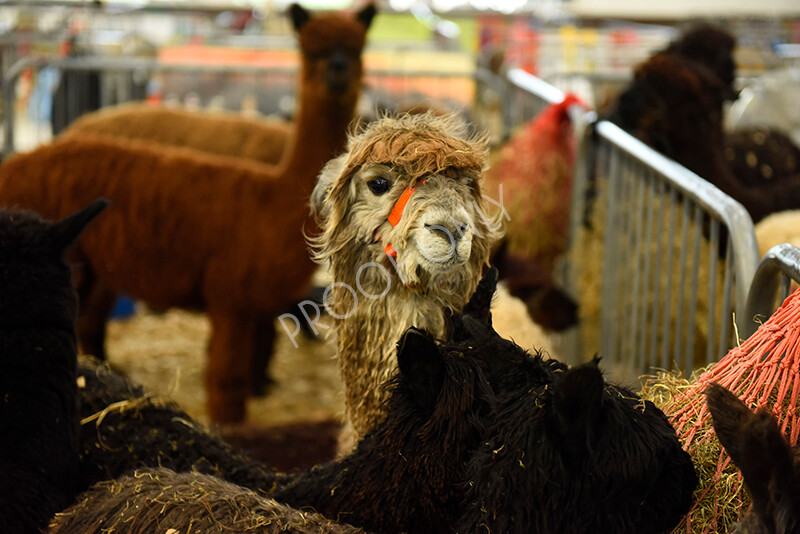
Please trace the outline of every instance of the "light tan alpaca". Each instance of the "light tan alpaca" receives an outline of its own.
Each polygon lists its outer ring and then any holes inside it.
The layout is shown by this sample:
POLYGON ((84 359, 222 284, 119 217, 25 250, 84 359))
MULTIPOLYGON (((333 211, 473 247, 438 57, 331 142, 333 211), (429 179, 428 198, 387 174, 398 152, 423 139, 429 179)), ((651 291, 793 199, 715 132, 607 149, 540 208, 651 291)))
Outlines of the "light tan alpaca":
POLYGON ((453 118, 428 113, 380 119, 349 139, 347 152, 325 165, 310 200, 322 232, 311 240, 317 261, 329 262, 334 281, 325 295, 325 304, 335 319, 340 372, 345 386, 346 416, 359 438, 382 420, 386 391, 380 386, 395 373, 395 343, 410 325, 425 329, 440 337, 444 337, 449 311, 460 311, 477 285, 501 224, 486 213, 479 183, 486 164, 488 150, 484 139, 468 139, 464 128, 453 118))

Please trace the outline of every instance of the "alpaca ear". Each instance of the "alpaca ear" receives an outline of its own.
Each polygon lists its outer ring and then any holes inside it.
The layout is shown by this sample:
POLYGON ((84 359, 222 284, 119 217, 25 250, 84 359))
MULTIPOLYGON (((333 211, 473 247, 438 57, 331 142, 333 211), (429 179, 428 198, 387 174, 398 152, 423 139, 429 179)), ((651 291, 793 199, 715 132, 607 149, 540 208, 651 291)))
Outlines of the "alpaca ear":
POLYGON ((499 274, 498 269, 492 265, 486 272, 473 293, 463 310, 462 314, 471 316, 488 326, 491 326, 491 314, 490 310, 493 297, 496 290, 499 274))
POLYGON ((589 441, 590 431, 600 407, 600 403, 604 386, 604 381, 598 365, 598 361, 597 357, 593 361, 569 370, 564 373, 555 385, 552 398, 556 430, 563 442, 562 453, 564 461, 569 465, 577 466, 590 447, 589 441))
POLYGON ((336 158, 329 160, 322 169, 318 177, 310 198, 310 203, 311 213, 316 216, 327 216, 329 210, 325 210, 326 200, 336 180, 339 176, 344 168, 347 158, 346 153, 336 158))
POLYGON ((369 28, 374 17, 377 13, 377 9, 374 3, 370 3, 365 6, 357 13, 356 18, 364 25, 365 29, 369 28))
POLYGON ((59 253, 63 252, 70 244, 72 244, 88 223, 93 219, 109 205, 109 201, 101 198, 94 201, 87 207, 69 216, 54 224, 51 230, 51 235, 56 251, 59 253))
MULTIPOLYGON (((719 440, 741 472, 754 504, 753 509, 758 514, 766 513, 771 514, 778 493, 792 494, 798 490, 793 487, 793 465, 792 454, 771 413, 764 409, 754 413, 734 394, 717 384, 711 384, 706 390, 708 408, 712 416, 713 426, 719 440)), ((774 521, 769 517, 761 517, 766 521, 774 521)))
POLYGON ((456 335, 458 341, 471 340, 476 346, 484 346, 497 337, 501 337, 492 328, 490 323, 476 319, 471 315, 465 315, 460 318, 459 328, 456 330, 460 335, 456 335))
POLYGON ((292 3, 289 9, 289 12, 295 31, 299 31, 311 18, 310 12, 298 4, 296 3, 292 3))
POLYGON ((735 463, 742 459, 741 446, 739 439, 742 431, 752 421, 755 416, 738 397, 731 392, 716 383, 712 383, 705 389, 706 400, 712 419, 714 429, 720 442, 735 463))
POLYGON ((432 337, 426 332, 412 327, 405 332, 398 344, 397 352, 398 368, 405 379, 405 383, 411 392, 412 399, 423 409, 429 412, 433 410, 444 380, 444 361, 432 337))

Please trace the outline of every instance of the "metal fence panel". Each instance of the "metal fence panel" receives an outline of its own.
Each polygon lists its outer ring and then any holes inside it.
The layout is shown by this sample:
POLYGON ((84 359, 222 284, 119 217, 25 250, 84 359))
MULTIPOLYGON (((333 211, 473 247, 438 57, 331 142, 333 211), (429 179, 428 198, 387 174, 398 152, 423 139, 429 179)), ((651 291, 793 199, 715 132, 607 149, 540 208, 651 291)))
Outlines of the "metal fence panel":
POLYGON ((754 275, 747 302, 745 316, 748 320, 742 332, 743 337, 748 337, 756 331, 759 323, 768 318, 791 292, 792 282, 800 284, 800 250, 790 244, 781 244, 773 247, 767 252, 761 261, 754 275))
MULTIPOLYGON (((738 326, 743 327, 747 294, 757 261, 757 249, 752 220, 741 205, 698 176, 654 151, 613 124, 603 121, 596 125, 594 135, 586 136, 597 158, 590 181, 600 193, 590 208, 605 211, 604 216, 589 216, 588 227, 574 230, 590 234, 592 239, 602 239, 601 295, 598 303, 600 352, 617 379, 632 381, 655 368, 676 369, 687 372, 700 365, 714 361, 730 349, 732 313, 735 308, 738 326)), ((574 269, 592 268, 580 260, 580 250, 570 255, 574 269)), ((573 194, 584 196, 588 191, 576 188, 573 194)), ((574 243, 579 247, 587 245, 585 240, 574 243)))

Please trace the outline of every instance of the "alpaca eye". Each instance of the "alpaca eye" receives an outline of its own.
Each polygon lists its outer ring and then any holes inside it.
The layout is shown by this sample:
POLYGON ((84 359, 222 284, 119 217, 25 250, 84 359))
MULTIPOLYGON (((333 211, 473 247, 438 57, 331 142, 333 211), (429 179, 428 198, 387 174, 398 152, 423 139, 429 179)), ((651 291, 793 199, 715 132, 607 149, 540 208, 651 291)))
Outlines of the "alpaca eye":
POLYGON ((389 181, 385 178, 377 178, 368 182, 368 186, 374 195, 381 195, 385 193, 389 190, 391 185, 389 181))

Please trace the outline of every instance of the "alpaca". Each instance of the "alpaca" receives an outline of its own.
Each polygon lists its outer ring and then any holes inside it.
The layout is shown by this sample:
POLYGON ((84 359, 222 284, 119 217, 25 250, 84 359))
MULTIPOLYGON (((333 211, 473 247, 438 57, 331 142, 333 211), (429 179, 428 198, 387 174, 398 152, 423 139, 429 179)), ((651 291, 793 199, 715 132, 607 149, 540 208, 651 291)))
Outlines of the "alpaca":
POLYGON ((509 217, 506 223, 506 234, 501 244, 492 256, 492 263, 499 268, 501 279, 505 279, 512 294, 525 302, 534 321, 551 330, 560 331, 577 323, 577 307, 572 299, 557 287, 551 274, 558 257, 566 253, 573 172, 576 155, 576 142, 569 111, 575 105, 585 106, 575 95, 567 94, 562 101, 546 107, 499 150, 487 173, 485 182, 489 190, 502 189, 509 217))
POLYGON ((328 262, 333 279, 324 304, 334 318, 340 369, 345 388, 346 419, 360 438, 382 418, 387 392, 380 387, 396 370, 393 358, 396 341, 408 326, 419 326, 438 336, 444 335, 448 314, 459 311, 477 284, 500 225, 486 217, 479 183, 486 165, 487 147, 484 139, 467 138, 462 124, 454 117, 429 113, 386 117, 371 124, 349 139, 346 152, 326 164, 312 193, 311 206, 322 232, 310 239, 317 262, 328 262))
POLYGON ((249 490, 214 477, 194 472, 178 473, 165 468, 133 473, 118 480, 100 482, 82 495, 79 501, 63 512, 57 514, 49 529, 49 534, 105 534, 122 530, 128 534, 150 534, 156 532, 188 532, 219 533, 244 532, 251 534, 307 533, 312 534, 354 534, 365 533, 361 529, 326 519, 314 513, 295 510, 249 490))
POLYGON ((778 426, 776 419, 767 408, 761 408, 755 414, 735 395, 721 386, 712 383, 706 390, 708 408, 713 420, 713 427, 721 443, 733 461, 740 469, 753 503, 752 508, 732 531, 736 534, 800 534, 800 464, 797 459, 798 451, 790 447, 778 426))
POLYGON ((705 66, 673 53, 659 53, 637 68, 632 87, 622 95, 612 120, 647 144, 691 170, 742 204, 756 223, 773 212, 797 208, 800 204, 800 173, 779 176, 774 173, 769 180, 737 176, 732 173, 725 156, 722 123, 723 102, 728 98, 728 88, 716 74, 705 66))
MULTIPOLYGON (((111 467, 105 474, 112 478, 147 465, 182 470, 188 465, 211 469, 209 473, 256 491, 296 509, 307 508, 372 532, 460 533, 503 532, 513 534, 528 532, 578 533, 589 532, 647 533, 668 531, 688 509, 696 478, 690 461, 663 413, 625 388, 605 383, 595 361, 570 370, 563 364, 526 351, 492 331, 490 308, 498 273, 491 268, 460 315, 453 316, 446 341, 437 343, 428 333, 412 327, 401 336, 396 353, 398 371, 388 384, 387 417, 359 443, 355 451, 337 461, 296 474, 276 474, 240 457, 203 450, 202 440, 181 438, 195 434, 197 425, 167 407, 150 404, 150 414, 160 410, 163 417, 137 416, 137 411, 148 404, 147 399, 133 400, 128 408, 112 404, 90 423, 97 434, 94 448, 103 443, 111 467), (153 440, 144 445, 136 436, 152 436, 153 440), (158 439, 163 449, 152 447, 158 439)), ((136 488, 119 488, 141 507, 153 506, 134 495, 136 488)), ((94 517, 93 506, 85 506, 86 512, 94 517)), ((87 391, 97 385, 87 381, 87 391)))
POLYGON ((722 28, 714 25, 704 23, 695 25, 683 32, 677 40, 672 42, 665 48, 664 52, 677 54, 687 59, 701 64, 710 69, 719 79, 725 87, 725 98, 729 100, 735 100, 739 94, 734 87, 736 72, 736 67, 733 54, 736 46, 736 39, 733 35, 722 28))
MULTIPOLYGON (((60 137, 90 134, 142 140, 174 146, 181 146, 220 155, 246 158, 273 166, 280 162, 291 136, 292 125, 284 121, 246 118, 230 113, 200 112, 139 103, 130 103, 105 109, 84 115, 73 123, 60 137)), ((308 45, 308 40, 300 43, 308 45)))
POLYGON ((84 265, 76 282, 82 300, 78 329, 83 351, 104 358, 105 320, 118 292, 124 292, 157 308, 180 307, 206 310, 213 328, 206 374, 207 399, 211 421, 230 424, 244 419, 247 393, 261 384, 275 333, 272 320, 304 296, 315 268, 304 242, 304 226, 312 224, 306 204, 314 176, 330 156, 345 145, 347 126, 356 104, 361 74, 360 52, 375 8, 370 4, 354 17, 335 14, 313 16, 295 4, 291 12, 304 51, 301 69, 303 100, 294 143, 278 167, 271 168, 247 161, 135 141, 85 136, 69 137, 29 153, 14 156, 0 165, 0 197, 7 203, 33 208, 50 217, 60 216, 92 197, 102 196, 113 199, 104 227, 90 229, 79 244, 78 255, 84 265))
POLYGON ((70 280, 70 268, 64 260, 64 252, 92 219, 106 207, 106 201, 98 200, 82 210, 56 223, 51 223, 28 211, 0 210, 0 319, 3 325, 0 355, 0 467, 0 519, 4 533, 38 533, 46 526, 53 514, 71 503, 79 491, 79 473, 76 376, 77 343, 74 324, 78 306, 77 296, 70 280))

